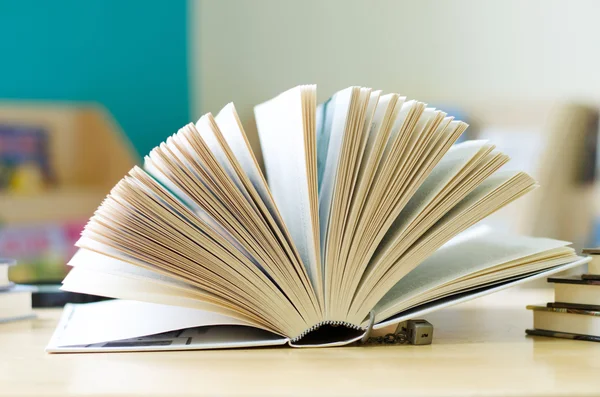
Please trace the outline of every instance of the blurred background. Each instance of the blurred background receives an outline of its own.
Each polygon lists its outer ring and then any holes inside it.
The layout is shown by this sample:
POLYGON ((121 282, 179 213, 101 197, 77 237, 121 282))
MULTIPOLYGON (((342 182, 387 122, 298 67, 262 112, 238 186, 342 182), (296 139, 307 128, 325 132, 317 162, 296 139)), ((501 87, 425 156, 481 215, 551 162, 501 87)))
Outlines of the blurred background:
POLYGON ((11 269, 11 278, 18 282, 60 282, 82 227, 112 186, 148 151, 185 124, 208 112, 217 113, 227 102, 234 101, 255 149, 259 150, 252 111, 253 106, 299 84, 317 83, 320 102, 349 85, 362 85, 415 98, 442 109, 472 124, 465 138, 489 138, 514 158, 510 166, 528 170, 543 187, 489 219, 489 223, 518 232, 570 240, 578 248, 600 244, 598 228, 597 148, 600 71, 600 3, 595 1, 398 1, 312 0, 294 1, 261 0, 167 1, 116 0, 0 1, 0 241, 0 256, 18 258, 19 265, 11 269))

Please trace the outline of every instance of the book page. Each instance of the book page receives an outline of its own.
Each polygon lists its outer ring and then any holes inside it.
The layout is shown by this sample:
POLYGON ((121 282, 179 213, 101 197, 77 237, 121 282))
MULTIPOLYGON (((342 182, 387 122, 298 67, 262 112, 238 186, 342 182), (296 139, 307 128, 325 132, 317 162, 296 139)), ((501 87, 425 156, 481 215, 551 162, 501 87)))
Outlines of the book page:
MULTIPOLYGON (((402 308, 402 303, 411 300, 419 300, 419 297, 446 284, 472 274, 520 259, 525 263, 525 257, 567 246, 568 242, 543 238, 528 237, 493 231, 490 227, 478 226, 464 232, 453 238, 400 280, 377 304, 374 309, 377 322, 398 313, 402 308)), ((547 263, 552 264, 550 257, 547 263)))
POLYGON ((252 312, 263 319, 262 323, 290 335, 297 335, 307 328, 306 321, 280 289, 258 266, 219 235, 161 185, 141 170, 136 168, 114 188, 88 224, 78 244, 79 248, 86 248, 155 271, 159 269, 164 273, 218 296, 223 300, 252 312), (88 241, 93 241, 95 246, 89 246, 88 241))
POLYGON ((323 169, 320 181, 319 198, 319 210, 320 232, 322 252, 324 252, 326 247, 326 243, 335 183, 341 151, 343 141, 346 130, 346 124, 350 114, 351 104, 352 100, 356 100, 358 93, 358 87, 351 87, 335 94, 327 104, 326 118, 324 124, 329 130, 318 130, 318 136, 322 137, 319 142, 327 141, 327 145, 323 145, 319 150, 319 158, 324 158, 324 164, 319 164, 319 169, 323 169), (323 155, 324 150, 327 150, 327 154, 323 155))
POLYGON ((397 218, 386 233, 379 246, 374 256, 377 257, 379 252, 383 252, 396 241, 398 237, 402 234, 411 222, 446 188, 453 178, 471 162, 473 161, 477 154, 488 146, 491 151, 492 146, 488 145, 487 141, 468 141, 453 146, 436 166, 410 199, 397 218))
POLYGON ((250 195, 236 171, 225 150, 219 141, 217 133, 221 133, 219 130, 215 120, 210 113, 199 119, 196 123, 196 129, 214 157, 219 163, 228 176, 244 197, 251 205, 255 211, 258 211, 250 195))
POLYGON ((535 188, 535 181, 525 173, 503 172, 497 172, 488 178, 449 211, 399 257, 393 258, 391 265, 376 267, 368 277, 363 280, 355 298, 356 312, 352 322, 362 322, 369 312, 391 288, 437 249, 457 234, 465 230, 486 216, 535 188))
MULTIPOLYGON (((144 268, 88 249, 80 248, 70 260, 67 264, 73 267, 81 268, 120 276, 124 276, 141 279, 148 279, 165 284, 169 285, 175 288, 187 289, 192 287, 179 279, 144 268)), ((93 242, 87 242, 87 245, 93 245, 93 242)))
POLYGON ((316 112, 316 124, 317 161, 318 191, 320 196, 326 167, 332 128, 333 124, 335 107, 334 105, 334 97, 332 97, 323 103, 318 105, 316 112))
POLYGON ((63 281, 62 290, 84 293, 113 298, 130 299, 147 302, 179 306, 211 311, 238 318, 262 328, 261 320, 244 308, 235 305, 209 292, 185 283, 177 279, 85 249, 80 249, 68 264, 74 267, 63 281))
POLYGON ((314 285, 320 286, 322 282, 321 275, 318 215, 318 197, 315 132, 316 92, 315 86, 298 86, 254 108, 256 121, 264 159, 268 182, 274 200, 301 258, 314 285))
MULTIPOLYGON (((306 269, 302 264, 297 251, 290 246, 287 233, 283 233, 273 219, 271 214, 265 206, 225 139, 222 132, 211 114, 207 114, 200 119, 197 124, 197 129, 213 155, 234 182, 247 201, 241 204, 249 204, 246 209, 250 222, 255 227, 251 231, 257 243, 267 255, 263 255, 262 261, 269 274, 286 293, 291 292, 300 306, 317 308, 319 304, 315 291, 318 290, 318 285, 311 285, 306 269)), ((318 321, 318 314, 313 320, 318 321)), ((238 203, 242 197, 238 195, 238 203)), ((234 203, 234 207, 240 207, 234 203)), ((283 232, 288 232, 285 228, 283 232)))
MULTIPOLYGON (((403 321, 416 318, 421 318, 429 313, 448 307, 484 296, 534 280, 538 279, 542 279, 555 274, 584 265, 589 262, 590 258, 576 257, 573 261, 541 271, 524 275, 520 277, 497 284, 490 285, 469 291, 465 293, 457 294, 422 305, 413 308, 402 312, 383 321, 373 325, 373 329, 382 329, 393 324, 397 324, 403 321)), ((363 325, 367 324, 366 321, 363 325)))
POLYGON ((375 175, 376 180, 360 219, 348 257, 353 270, 347 279, 343 302, 349 302, 343 310, 349 313, 351 305, 358 305, 362 298, 362 293, 371 290, 371 286, 364 287, 364 280, 370 280, 377 267, 370 266, 371 259, 392 224, 418 188, 431 172, 466 127, 464 123, 454 121, 444 113, 412 101, 404 104, 399 116, 402 121, 397 119, 388 143, 388 156, 384 161, 384 165, 375 175))
MULTIPOLYGON (((124 300, 112 300, 87 304, 68 304, 65 308, 65 313, 46 350, 60 352, 62 348, 69 352, 68 347, 78 347, 80 351, 85 351, 85 346, 106 342, 119 341, 159 334, 167 332, 207 326, 229 326, 233 325, 247 327, 246 322, 218 314, 206 311, 171 306, 124 300)), ((237 341, 234 334, 225 339, 207 341, 211 348, 226 346, 237 341)), ((263 341, 276 345, 286 343, 287 339, 271 333, 261 333, 269 338, 263 341)), ((127 350, 127 344, 121 345, 121 351, 128 350, 135 350, 136 344, 130 343, 127 350)), ((177 351, 177 345, 170 348, 177 351)), ((249 346, 252 341, 246 341, 249 346)), ((145 347, 143 343, 138 347, 145 347)))
POLYGON ((215 118, 216 122, 232 152, 247 176, 260 198, 281 230, 287 230, 276 207, 266 181, 252 150, 232 102, 223 108, 215 118))

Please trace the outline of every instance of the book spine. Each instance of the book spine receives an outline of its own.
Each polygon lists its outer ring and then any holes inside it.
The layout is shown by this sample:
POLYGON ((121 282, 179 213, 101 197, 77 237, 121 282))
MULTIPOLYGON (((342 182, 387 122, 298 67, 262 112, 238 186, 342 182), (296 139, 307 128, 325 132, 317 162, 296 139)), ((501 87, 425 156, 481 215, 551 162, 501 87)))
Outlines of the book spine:
POLYGON ((585 280, 600 280, 600 274, 584 274, 580 277, 585 280))
POLYGON ((289 338, 292 343, 295 343, 299 341, 304 337, 312 332, 317 330, 323 326, 329 325, 334 326, 342 326, 359 331, 363 331, 364 329, 354 324, 348 322, 342 321, 333 321, 327 320, 329 321, 323 321, 318 323, 307 329, 297 336, 293 338, 289 338))

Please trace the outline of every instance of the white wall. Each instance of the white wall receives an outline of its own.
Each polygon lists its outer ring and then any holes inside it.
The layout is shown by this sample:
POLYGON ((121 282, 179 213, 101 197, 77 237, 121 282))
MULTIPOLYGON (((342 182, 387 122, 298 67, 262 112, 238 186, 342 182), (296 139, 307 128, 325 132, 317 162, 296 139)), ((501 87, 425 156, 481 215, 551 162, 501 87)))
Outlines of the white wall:
POLYGON ((525 1, 513 0, 491 1, 464 0, 448 1, 349 1, 205 0, 194 4, 192 14, 192 62, 194 105, 192 114, 196 116, 209 111, 216 112, 229 101, 234 101, 246 125, 251 127, 253 106, 296 84, 318 83, 320 101, 337 90, 350 85, 362 85, 400 93, 434 104, 448 103, 465 106, 481 101, 578 99, 592 101, 600 101, 600 1, 525 1))

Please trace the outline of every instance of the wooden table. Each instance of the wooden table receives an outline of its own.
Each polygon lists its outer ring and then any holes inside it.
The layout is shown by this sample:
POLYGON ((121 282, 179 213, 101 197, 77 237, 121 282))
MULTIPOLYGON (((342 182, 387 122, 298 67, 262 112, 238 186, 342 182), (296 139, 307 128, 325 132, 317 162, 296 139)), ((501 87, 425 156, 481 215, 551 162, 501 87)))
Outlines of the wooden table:
POLYGON ((121 353, 48 355, 43 350, 58 320, 59 310, 40 310, 38 320, 0 325, 0 396, 43 396, 98 395, 144 396, 239 395, 271 396, 292 395, 346 395, 374 395, 465 396, 469 395, 504 396, 553 396, 600 395, 600 343, 525 336, 524 329, 532 324, 532 314, 524 309, 525 304, 552 301, 552 292, 547 290, 519 290, 513 289, 444 310, 426 317, 435 326, 434 344, 429 346, 360 346, 344 348, 314 349, 273 348, 267 349, 146 353, 121 353))

